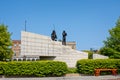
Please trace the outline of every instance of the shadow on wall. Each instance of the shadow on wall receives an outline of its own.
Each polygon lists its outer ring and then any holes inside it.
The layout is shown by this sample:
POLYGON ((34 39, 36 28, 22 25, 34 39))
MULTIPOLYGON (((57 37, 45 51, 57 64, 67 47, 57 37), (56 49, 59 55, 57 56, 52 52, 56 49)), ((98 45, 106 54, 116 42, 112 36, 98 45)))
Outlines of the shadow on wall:
POLYGON ((55 56, 40 56, 40 58, 39 56, 40 60, 53 60, 57 57, 55 56))

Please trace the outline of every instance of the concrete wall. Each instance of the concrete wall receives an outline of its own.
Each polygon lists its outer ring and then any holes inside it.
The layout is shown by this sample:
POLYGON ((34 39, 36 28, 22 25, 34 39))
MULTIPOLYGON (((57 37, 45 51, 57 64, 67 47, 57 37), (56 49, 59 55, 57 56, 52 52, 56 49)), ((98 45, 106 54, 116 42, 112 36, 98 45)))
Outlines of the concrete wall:
POLYGON ((108 56, 106 56, 98 54, 93 54, 93 59, 108 59, 108 56))

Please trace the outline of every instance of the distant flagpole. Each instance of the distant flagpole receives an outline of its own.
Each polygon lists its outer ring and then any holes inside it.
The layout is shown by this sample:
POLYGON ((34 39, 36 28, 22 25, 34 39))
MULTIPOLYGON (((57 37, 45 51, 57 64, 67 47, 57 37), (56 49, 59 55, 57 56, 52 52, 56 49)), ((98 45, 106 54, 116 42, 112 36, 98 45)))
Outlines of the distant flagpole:
POLYGON ((26 25, 27 21, 25 19, 25 32, 26 30, 26 25))

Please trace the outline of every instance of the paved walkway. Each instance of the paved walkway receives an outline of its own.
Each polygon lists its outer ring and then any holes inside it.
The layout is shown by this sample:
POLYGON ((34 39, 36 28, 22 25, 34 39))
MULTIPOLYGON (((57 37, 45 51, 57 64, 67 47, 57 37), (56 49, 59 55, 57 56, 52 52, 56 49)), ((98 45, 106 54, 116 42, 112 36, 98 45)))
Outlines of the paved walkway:
POLYGON ((108 76, 96 76, 98 77, 94 76, 81 76, 67 77, 45 77, 41 78, 39 77, 35 77, 21 78, 0 78, 0 80, 120 80, 120 75, 115 76, 111 75, 106 75, 108 76))

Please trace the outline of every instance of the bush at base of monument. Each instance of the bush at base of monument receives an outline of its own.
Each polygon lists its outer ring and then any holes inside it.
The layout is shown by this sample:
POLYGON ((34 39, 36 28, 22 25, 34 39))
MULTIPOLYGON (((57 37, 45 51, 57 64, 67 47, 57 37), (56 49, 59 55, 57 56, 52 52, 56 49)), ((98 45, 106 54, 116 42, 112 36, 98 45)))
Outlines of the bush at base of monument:
POLYGON ((30 61, 26 61, 22 62, 24 61, 18 62, 14 62, 15 61, 11 62, 0 62, 0 74, 8 76, 37 76, 41 77, 54 76, 61 76, 65 74, 66 72, 67 74, 67 66, 65 62, 53 61, 36 61, 34 62, 30 61))
POLYGON ((120 59, 85 59, 77 61, 77 65, 76 66, 78 70, 78 72, 82 74, 86 74, 93 75, 94 73, 94 69, 101 68, 116 68, 118 73, 120 73, 120 59))

